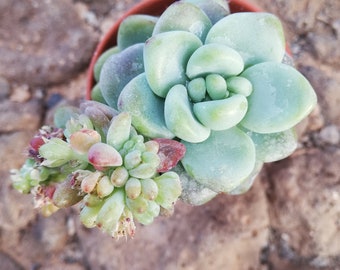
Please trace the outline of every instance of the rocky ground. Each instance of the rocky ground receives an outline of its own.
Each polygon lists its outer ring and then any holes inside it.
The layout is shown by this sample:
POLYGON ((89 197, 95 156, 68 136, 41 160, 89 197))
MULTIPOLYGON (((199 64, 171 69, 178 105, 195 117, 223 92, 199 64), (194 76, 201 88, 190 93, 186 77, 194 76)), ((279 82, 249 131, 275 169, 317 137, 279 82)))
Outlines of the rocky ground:
POLYGON ((50 122, 52 112, 57 106, 79 102, 85 95, 86 71, 93 51, 98 41, 116 19, 138 0, 58 0, 0 0, 0 190, 0 270, 33 269, 63 269, 67 270, 94 269, 163 269, 170 270, 177 269, 290 270, 340 270, 340 125, 340 15, 340 2, 336 0, 253 0, 259 7, 276 14, 282 19, 297 68, 310 80, 318 95, 319 105, 305 122, 299 125, 300 147, 290 158, 266 166, 249 192, 241 196, 220 196, 204 206, 192 207, 179 202, 172 218, 159 218, 151 225, 146 227, 138 226, 137 236, 132 240, 114 240, 95 229, 89 231, 79 224, 77 208, 58 212, 50 218, 41 217, 32 207, 32 196, 20 194, 11 187, 9 169, 20 167, 24 159, 24 150, 30 137, 42 123, 50 122))

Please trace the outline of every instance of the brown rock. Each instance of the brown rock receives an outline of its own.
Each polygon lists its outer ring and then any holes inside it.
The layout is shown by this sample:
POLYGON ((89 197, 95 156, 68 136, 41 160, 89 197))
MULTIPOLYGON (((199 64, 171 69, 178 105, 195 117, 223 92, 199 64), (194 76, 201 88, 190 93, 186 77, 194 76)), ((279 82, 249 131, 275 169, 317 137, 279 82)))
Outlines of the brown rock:
POLYGON ((80 70, 86 67, 92 54, 97 41, 97 36, 86 25, 80 18, 69 0, 53 1, 37 1, 3 0, 1 4, 0 13, 0 53, 1 57, 0 66, 0 75, 11 81, 15 81, 19 83, 25 83, 29 85, 47 85, 54 83, 64 82, 72 77, 80 70))
POLYGON ((281 254, 283 259, 296 263, 307 262, 312 267, 316 257, 319 261, 328 262, 328 265, 317 265, 328 267, 336 266, 335 259, 340 253, 340 247, 339 243, 340 235, 340 228, 339 224, 340 216, 340 186, 338 178, 339 172, 338 162, 333 161, 340 161, 340 150, 335 148, 328 148, 323 151, 316 149, 312 149, 304 154, 289 158, 268 167, 268 173, 269 183, 268 196, 271 202, 269 210, 271 221, 271 225, 278 236, 279 241, 276 241, 277 249, 286 250, 281 254))
POLYGON ((0 103, 3 99, 4 100, 9 96, 10 92, 10 87, 8 81, 4 78, 0 76, 0 103))
POLYGON ((23 270, 24 268, 16 261, 12 258, 10 257, 6 254, 2 252, 0 252, 0 256, 1 266, 2 269, 11 270, 23 270))
POLYGON ((0 133, 5 133, 17 131, 37 130, 40 126, 41 119, 42 115, 42 111, 43 107, 42 100, 33 98, 29 101, 25 103, 13 102, 6 100, 0 102, 0 133))

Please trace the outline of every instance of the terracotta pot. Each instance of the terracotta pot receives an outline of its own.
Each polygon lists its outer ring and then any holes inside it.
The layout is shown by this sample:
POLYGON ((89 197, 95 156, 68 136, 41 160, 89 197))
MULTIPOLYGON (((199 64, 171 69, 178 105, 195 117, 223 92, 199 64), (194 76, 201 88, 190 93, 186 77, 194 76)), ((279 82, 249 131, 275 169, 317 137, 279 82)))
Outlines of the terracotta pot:
MULTIPOLYGON (((166 8, 177 0, 144 0, 136 5, 122 16, 109 30, 104 36, 97 46, 97 47, 92 57, 89 68, 87 78, 86 99, 91 100, 91 92, 94 85, 95 84, 93 72, 94 66, 97 60, 102 53, 111 47, 116 46, 116 38, 119 26, 123 19, 130 15, 135 14, 145 14, 157 16, 161 15, 166 8)), ((261 11, 261 9, 245 0, 230 0, 229 2, 231 13, 242 12, 257 12, 261 11)))

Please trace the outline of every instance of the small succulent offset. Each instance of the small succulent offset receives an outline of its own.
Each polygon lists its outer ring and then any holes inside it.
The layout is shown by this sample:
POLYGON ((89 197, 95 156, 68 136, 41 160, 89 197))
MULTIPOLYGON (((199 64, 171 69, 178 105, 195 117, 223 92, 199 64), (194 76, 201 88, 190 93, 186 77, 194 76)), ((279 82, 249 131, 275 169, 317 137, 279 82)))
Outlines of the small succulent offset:
POLYGON ((126 236, 133 236, 135 231, 134 219, 143 224, 149 224, 162 212, 171 212, 174 204, 181 193, 181 187, 179 176, 174 172, 169 171, 183 156, 185 152, 184 146, 179 142, 162 138, 145 141, 144 137, 138 134, 131 124, 131 116, 125 112, 119 112, 100 103, 90 101, 82 104, 80 110, 69 107, 60 109, 55 116, 56 127, 43 126, 35 137, 31 140, 28 152, 30 156, 20 171, 14 172, 13 179, 13 184, 16 189, 24 193, 33 192, 37 208, 41 207, 43 214, 47 216, 59 209, 69 207, 81 201, 80 220, 88 228, 97 226, 115 237, 126 236))
POLYGON ((92 102, 86 102, 78 109, 65 108, 57 112, 55 118, 56 128, 43 127, 30 144, 29 157, 23 167, 13 177, 14 187, 23 192, 35 193, 36 204, 48 215, 57 209, 70 206, 81 201, 80 219, 86 227, 99 227, 116 237, 134 234, 135 227, 133 219, 147 225, 161 213, 171 211, 177 198, 194 205, 204 204, 220 193, 241 194, 249 189, 264 163, 280 160, 290 155, 298 147, 294 127, 311 112, 317 100, 314 90, 305 77, 290 64, 285 49, 285 42, 282 25, 277 17, 268 13, 230 13, 227 0, 183 0, 174 2, 158 17, 147 15, 131 15, 121 22, 117 37, 117 45, 101 55, 94 68, 94 76, 97 82, 92 91, 92 102))

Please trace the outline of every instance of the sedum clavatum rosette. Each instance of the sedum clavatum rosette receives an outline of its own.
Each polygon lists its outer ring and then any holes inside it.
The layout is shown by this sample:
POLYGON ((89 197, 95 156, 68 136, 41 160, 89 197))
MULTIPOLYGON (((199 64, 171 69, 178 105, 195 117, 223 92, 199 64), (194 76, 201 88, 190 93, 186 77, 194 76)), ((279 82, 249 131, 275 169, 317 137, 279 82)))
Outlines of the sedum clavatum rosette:
POLYGON ((173 138, 182 142, 186 147, 186 154, 175 169, 179 173, 183 187, 182 199, 193 204, 202 204, 219 193, 239 194, 247 191, 264 163, 280 160, 290 155, 297 148, 297 140, 294 127, 311 112, 317 101, 316 95, 312 87, 305 77, 292 66, 289 56, 285 53, 285 40, 282 24, 275 15, 262 12, 251 13, 247 12, 230 14, 226 1, 210 1, 208 6, 205 1, 195 0, 174 2, 160 17, 132 15, 123 21, 118 31, 117 46, 111 49, 112 54, 105 61, 101 60, 95 69, 98 81, 93 92, 93 98, 98 98, 113 107, 131 114, 133 126, 143 135, 151 138, 156 137, 173 138), (134 29, 140 33, 136 38, 134 29))

